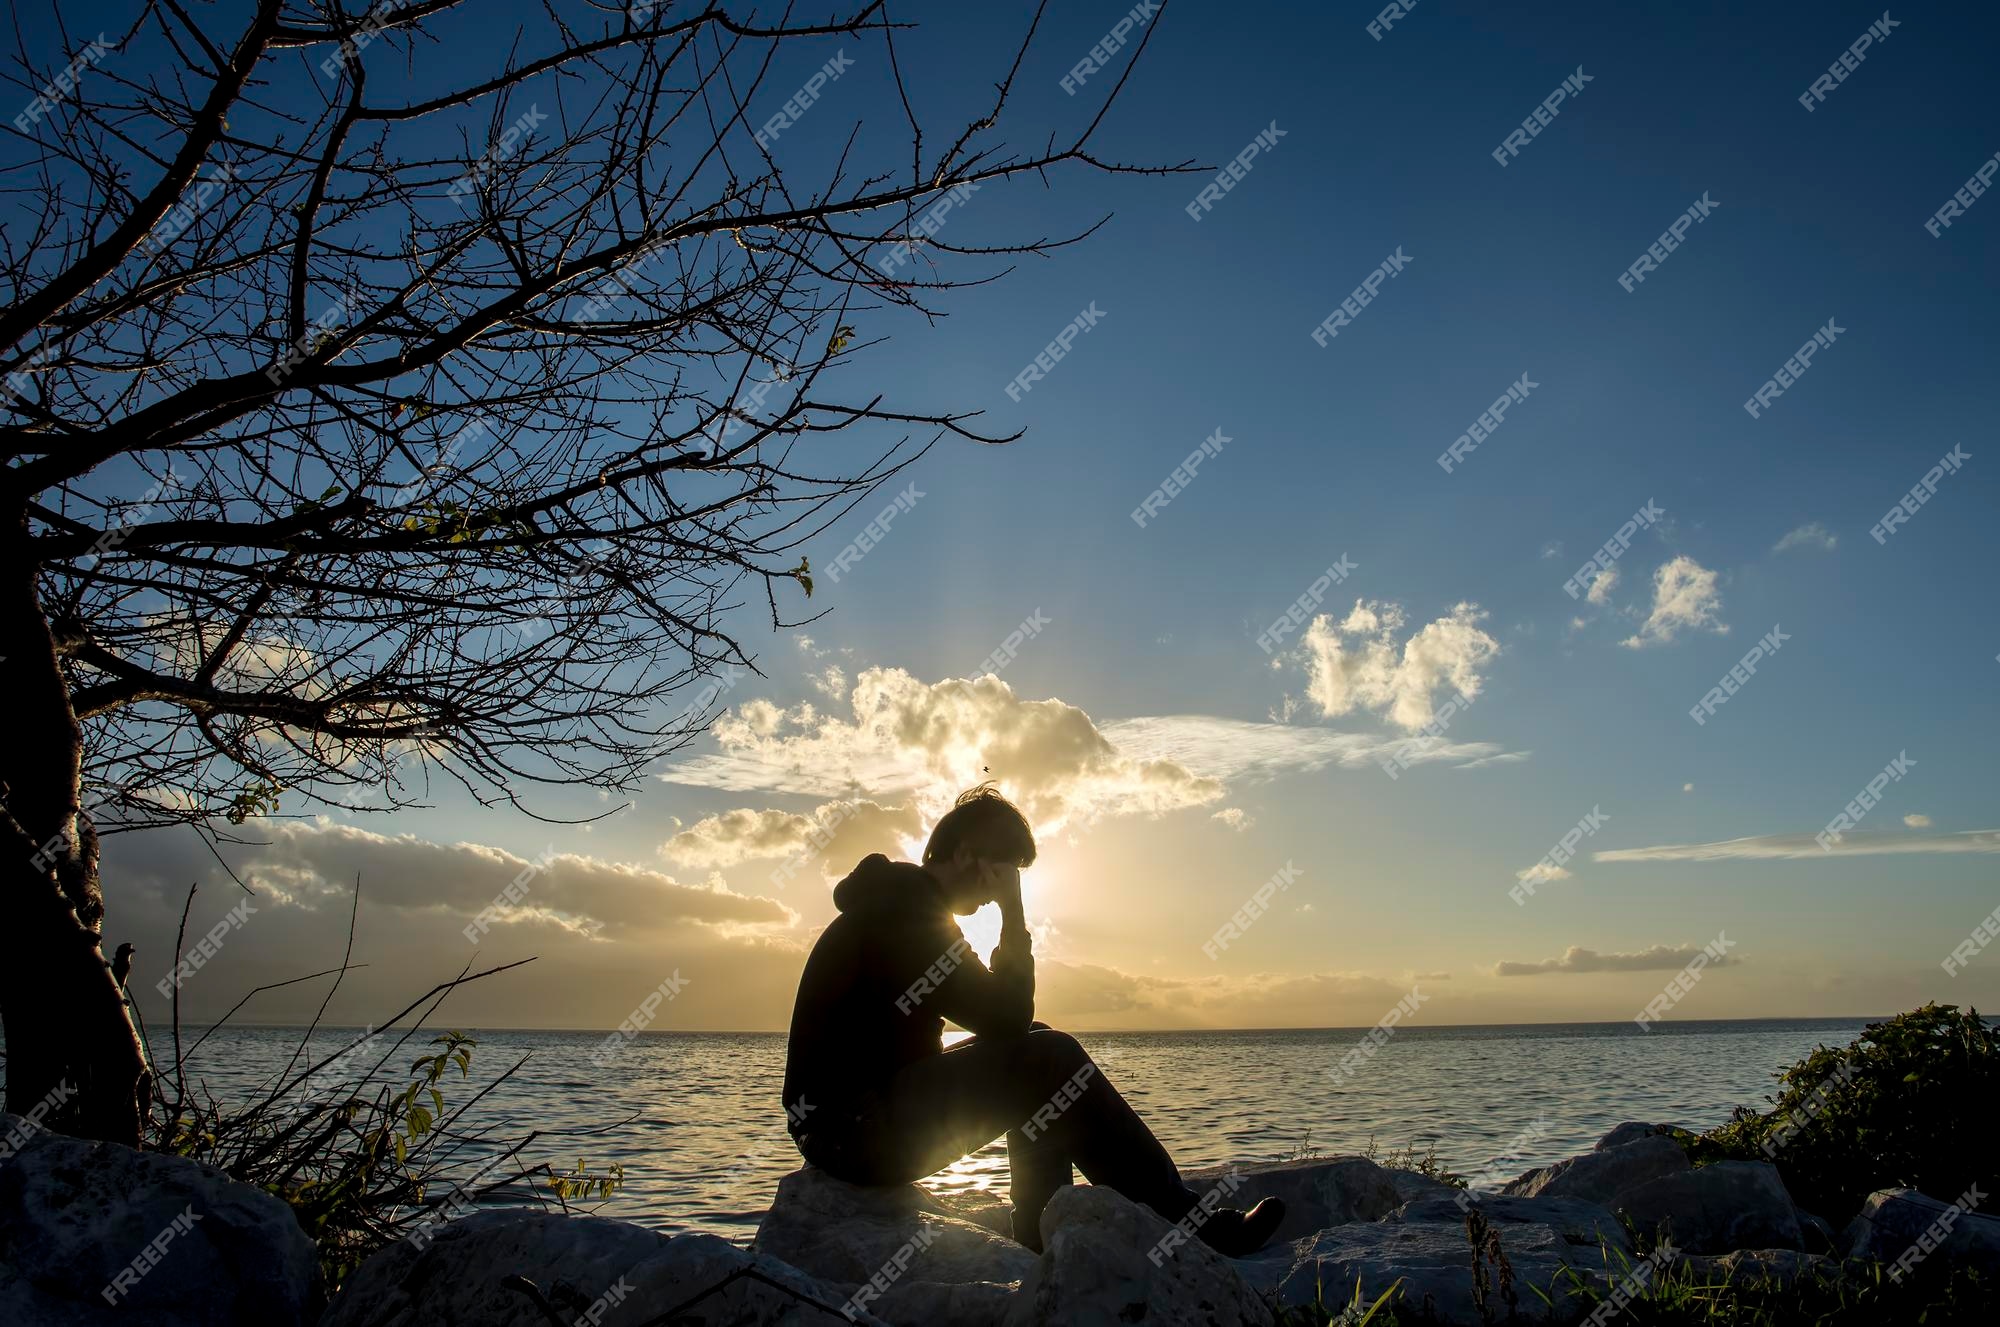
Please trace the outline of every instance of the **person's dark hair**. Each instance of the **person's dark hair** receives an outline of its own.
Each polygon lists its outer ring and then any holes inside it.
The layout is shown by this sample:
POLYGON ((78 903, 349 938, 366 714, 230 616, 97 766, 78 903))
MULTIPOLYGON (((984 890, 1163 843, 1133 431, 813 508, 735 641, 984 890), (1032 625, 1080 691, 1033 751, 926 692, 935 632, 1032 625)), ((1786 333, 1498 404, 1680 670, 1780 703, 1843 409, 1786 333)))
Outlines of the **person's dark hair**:
POLYGON ((951 810, 939 819, 931 834, 922 858, 925 863, 951 858, 962 844, 978 858, 1027 868, 1035 861, 1037 850, 1032 831, 1024 815, 990 781, 960 794, 951 810))

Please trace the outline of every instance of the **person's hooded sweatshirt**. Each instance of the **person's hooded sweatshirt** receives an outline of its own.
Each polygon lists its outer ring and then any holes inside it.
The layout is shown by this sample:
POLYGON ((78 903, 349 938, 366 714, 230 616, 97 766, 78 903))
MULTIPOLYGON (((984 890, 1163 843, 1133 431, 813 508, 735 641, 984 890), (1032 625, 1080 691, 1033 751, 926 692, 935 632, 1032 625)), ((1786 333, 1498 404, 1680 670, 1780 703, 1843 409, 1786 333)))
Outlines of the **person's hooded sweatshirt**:
POLYGON ((903 1066, 941 1052, 944 1019, 983 1037, 1027 1032, 1033 1015, 1034 969, 1029 935, 1017 928, 999 938, 990 971, 973 952, 947 906, 940 883, 923 868, 872 853, 832 891, 838 914, 817 940, 802 973, 789 1034, 783 1098, 795 1132, 803 1113, 797 1104, 802 1098, 814 1109, 851 1102, 885 1088, 903 1066))

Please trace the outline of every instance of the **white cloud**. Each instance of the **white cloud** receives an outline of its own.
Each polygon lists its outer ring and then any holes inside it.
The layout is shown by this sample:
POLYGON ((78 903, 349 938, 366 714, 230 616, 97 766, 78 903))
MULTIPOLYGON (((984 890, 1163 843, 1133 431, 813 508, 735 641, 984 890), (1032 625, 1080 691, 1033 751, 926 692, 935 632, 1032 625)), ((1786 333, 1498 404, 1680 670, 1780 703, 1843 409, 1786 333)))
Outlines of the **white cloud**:
POLYGON ((748 860, 788 858, 809 847, 809 837, 826 826, 830 831, 814 857, 829 874, 843 873, 863 857, 878 851, 893 856, 910 856, 909 846, 921 836, 922 819, 915 805, 886 806, 862 800, 825 802, 808 815, 776 810, 739 809, 702 819, 660 845, 663 854, 673 860, 700 867, 729 867, 748 860))
POLYGON ((1573 874, 1566 868, 1543 861, 1516 872, 1517 879, 1526 883, 1541 884, 1570 879, 1573 874))
POLYGON ((1360 709, 1382 713, 1390 722, 1407 730, 1419 729, 1434 717, 1433 696, 1448 689, 1476 698, 1482 686, 1481 668, 1499 653, 1499 644, 1477 624, 1487 616, 1472 603, 1460 603, 1446 616, 1421 627, 1399 645, 1397 638, 1405 624, 1405 612, 1398 604, 1357 600, 1354 609, 1341 622, 1322 614, 1309 625, 1301 646, 1309 676, 1307 696, 1324 717, 1337 717, 1360 709))
POLYGON ((1932 819, 1928 815, 1917 813, 1911 813, 1903 817, 1903 823, 1908 827, 1918 829, 1930 828, 1933 824, 1932 819))
POLYGON ((1670 642, 1683 630, 1706 630, 1725 635, 1729 629, 1717 616, 1721 606, 1717 573, 1703 567, 1690 557, 1681 555, 1661 566, 1654 574, 1652 607, 1649 614, 1636 634, 1621 643, 1633 649, 1670 642))
MULTIPOLYGON (((1686 967, 1696 955, 1704 953, 1704 947, 1696 945, 1682 946, 1654 945, 1643 951, 1603 953, 1579 946, 1570 946, 1561 957, 1531 962, 1502 961, 1495 966, 1494 974, 1501 977, 1538 975, 1548 973, 1580 974, 1585 973, 1677 970, 1686 967)), ((1709 967, 1730 966, 1740 963, 1740 959, 1725 954, 1710 959, 1709 967)))
POLYGON ((847 687, 846 673, 837 665, 829 664, 821 672, 809 676, 809 681, 812 686, 830 699, 840 701, 845 699, 847 687))
POLYGON ((1687 782, 1683 784, 1683 793, 1691 792, 1694 790, 1694 786, 1693 782, 1687 782))
POLYGON ((1210 818, 1239 833, 1245 832, 1255 824, 1254 818, 1240 808, 1231 806, 1215 812, 1210 818))
POLYGON ((1225 790, 1217 779, 1171 759, 1121 749, 1082 709, 1058 700, 1024 700, 996 676, 924 683, 902 669, 868 668, 857 675, 847 699, 851 718, 817 713, 808 705, 786 712, 756 701, 717 721, 713 729, 720 751, 671 768, 660 776, 664 781, 734 790, 844 797, 859 787, 878 797, 914 797, 920 812, 939 810, 958 792, 991 777, 1016 799, 1039 828, 1052 831, 1069 821, 1135 814, 1156 814, 1220 801, 1225 790))
POLYGON ((1811 522, 1791 530, 1780 539, 1773 549, 1776 554, 1797 550, 1832 552, 1837 546, 1837 536, 1831 533, 1819 522, 1811 522))
POLYGON ((1552 540, 1545 543, 1542 548, 1540 554, 1541 559, 1546 560, 1561 556, 1564 546, 1561 540, 1552 540))
POLYGON ((1917 854, 2000 853, 2000 830, 1988 829, 1924 836, 1889 833, 1848 833, 1833 841, 1829 849, 1822 849, 1811 834, 1766 835, 1709 843, 1661 845, 1595 852, 1592 860, 1603 862, 1770 860, 1816 860, 1831 856, 1859 856, 1917 854))
POLYGON ((1618 584, 1620 577, 1619 567, 1615 565, 1598 570, 1591 578, 1585 598, 1591 604, 1601 606, 1607 602, 1610 593, 1618 584))

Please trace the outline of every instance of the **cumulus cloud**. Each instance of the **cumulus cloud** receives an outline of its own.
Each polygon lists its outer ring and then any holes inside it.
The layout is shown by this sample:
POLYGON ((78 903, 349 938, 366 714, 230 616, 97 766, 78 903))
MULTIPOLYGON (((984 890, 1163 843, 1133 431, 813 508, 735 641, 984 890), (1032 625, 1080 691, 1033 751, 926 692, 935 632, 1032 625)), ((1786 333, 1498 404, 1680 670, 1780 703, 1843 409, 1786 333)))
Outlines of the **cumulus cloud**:
POLYGON ((1592 859, 1603 862, 1778 860, 1818 860, 1833 856, 1860 856, 1922 854, 2000 853, 2000 830, 1985 829, 1934 835, 1909 835, 1883 832, 1865 833, 1850 832, 1830 841, 1830 847, 1822 848, 1813 834, 1788 834, 1757 836, 1707 843, 1657 845, 1595 852, 1592 859))
POLYGON ((1837 547, 1837 536, 1831 533, 1819 522, 1812 522, 1793 529, 1784 535, 1773 548, 1773 552, 1780 553, 1800 550, 1830 552, 1837 547))
POLYGON ((1621 643, 1633 649, 1670 642, 1685 630, 1704 630, 1726 635, 1729 629, 1717 616, 1721 607, 1717 573, 1703 567, 1692 558, 1682 554, 1661 566, 1654 574, 1652 607, 1638 632, 1621 643))
POLYGON ((792 925, 797 916, 772 899, 735 893, 717 885, 686 885, 651 869, 546 849, 529 858, 492 846, 470 843, 440 844, 409 834, 390 836, 349 825, 318 821, 281 823, 235 868, 243 881, 278 906, 316 908, 330 896, 346 901, 357 877, 364 881, 368 906, 450 912, 470 917, 495 903, 516 881, 516 899, 502 908, 508 919, 553 924, 579 931, 646 929, 676 922, 715 926, 792 925))
POLYGON ((1359 599, 1344 620, 1322 613, 1309 625, 1301 646, 1309 677, 1307 697, 1324 717, 1336 717, 1360 710, 1379 712, 1397 726, 1412 731, 1432 721, 1435 695, 1448 689, 1476 698, 1482 686, 1481 668, 1500 652, 1497 641, 1478 625, 1487 615, 1474 604, 1460 603, 1445 617, 1430 622, 1398 643, 1407 619, 1401 605, 1359 599))
POLYGON ((834 701, 840 701, 845 699, 847 684, 846 674, 840 666, 830 664, 818 673, 810 675, 808 680, 815 689, 834 701))
MULTIPOLYGON (((1532 962, 1502 961, 1495 966, 1494 974, 1501 977, 1538 975, 1548 973, 1582 974, 1586 973, 1678 970, 1687 966, 1697 955, 1705 952, 1704 947, 1696 945, 1677 946, 1655 945, 1642 951, 1603 953, 1579 946, 1570 946, 1561 957, 1532 962)), ((1710 959, 1708 967, 1737 965, 1740 959, 1724 954, 1710 959)))
POLYGON ((914 804, 886 806, 864 799, 825 802, 806 815, 777 810, 738 809, 699 820, 661 845, 661 852, 670 859, 698 867, 724 868, 752 860, 793 857, 811 846, 811 836, 819 834, 824 838, 814 856, 823 869, 843 872, 869 853, 880 852, 893 856, 910 856, 909 847, 920 834, 923 820, 914 804))
POLYGON ((1239 833, 1245 832, 1255 825, 1254 818, 1239 807, 1227 807, 1214 813, 1210 818, 1239 833))
POLYGON ((1619 568, 1615 565, 1595 571, 1590 580, 1585 598, 1590 604, 1601 606, 1607 603, 1611 592, 1619 582, 1620 576, 1619 568))
POLYGON ((1540 861, 1529 867, 1516 872, 1517 879, 1525 883, 1541 884, 1570 879, 1573 874, 1567 869, 1545 861, 1540 861))
POLYGON ((1931 827, 1933 822, 1930 816, 1918 813, 1913 813, 1903 816, 1903 823, 1910 828, 1922 829, 1931 827))
POLYGON ((1119 749, 1081 708, 1056 699, 1026 700, 996 676, 925 683, 903 670, 877 667, 860 672, 847 697, 848 714, 820 713, 805 705, 786 712, 755 701, 713 726, 719 752, 674 767, 659 776, 666 781, 728 789, 840 796, 857 787, 882 795, 912 795, 923 813, 940 808, 958 791, 993 777, 1043 830, 1114 815, 1157 814, 1220 801, 1222 783, 1171 759, 1149 758, 1119 749))

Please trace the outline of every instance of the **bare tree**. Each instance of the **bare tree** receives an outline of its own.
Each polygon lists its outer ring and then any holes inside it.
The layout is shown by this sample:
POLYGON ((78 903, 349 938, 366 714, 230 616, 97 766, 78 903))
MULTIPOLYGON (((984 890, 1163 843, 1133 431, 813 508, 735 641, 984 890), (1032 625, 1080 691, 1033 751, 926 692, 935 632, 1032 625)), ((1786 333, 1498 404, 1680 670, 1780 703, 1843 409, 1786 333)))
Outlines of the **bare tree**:
POLYGON ((822 21, 645 3, 547 0, 489 69, 462 54, 491 9, 454 0, 381 0, 367 13, 305 0, 245 0, 242 31, 218 36, 175 0, 133 0, 123 28, 57 52, 19 50, 10 80, 30 102, 8 134, 0 365, 7 381, 0 511, 0 675, 15 714, 1 753, 10 940, 0 975, 10 1109, 53 1100, 58 1128, 136 1144, 151 1077, 102 942, 98 834, 182 822, 218 836, 279 806, 408 805, 438 776, 491 803, 539 782, 620 789, 711 720, 713 689, 677 712, 673 701, 720 667, 755 666, 725 627, 746 599, 784 627, 813 587, 800 544, 943 437, 998 443, 965 413, 911 412, 852 384, 881 319, 1078 236, 956 247, 927 236, 918 213, 941 195, 1064 168, 1128 172, 1089 149, 1129 62, 1069 138, 1017 153, 995 138, 1041 16, 997 63, 989 109, 932 146, 904 89, 896 45, 909 37, 876 0, 822 21), (781 170, 793 122, 820 115, 849 63, 878 60, 895 92, 888 153, 852 114, 834 150, 781 170), (897 243, 923 247, 894 279, 869 264, 897 243))

